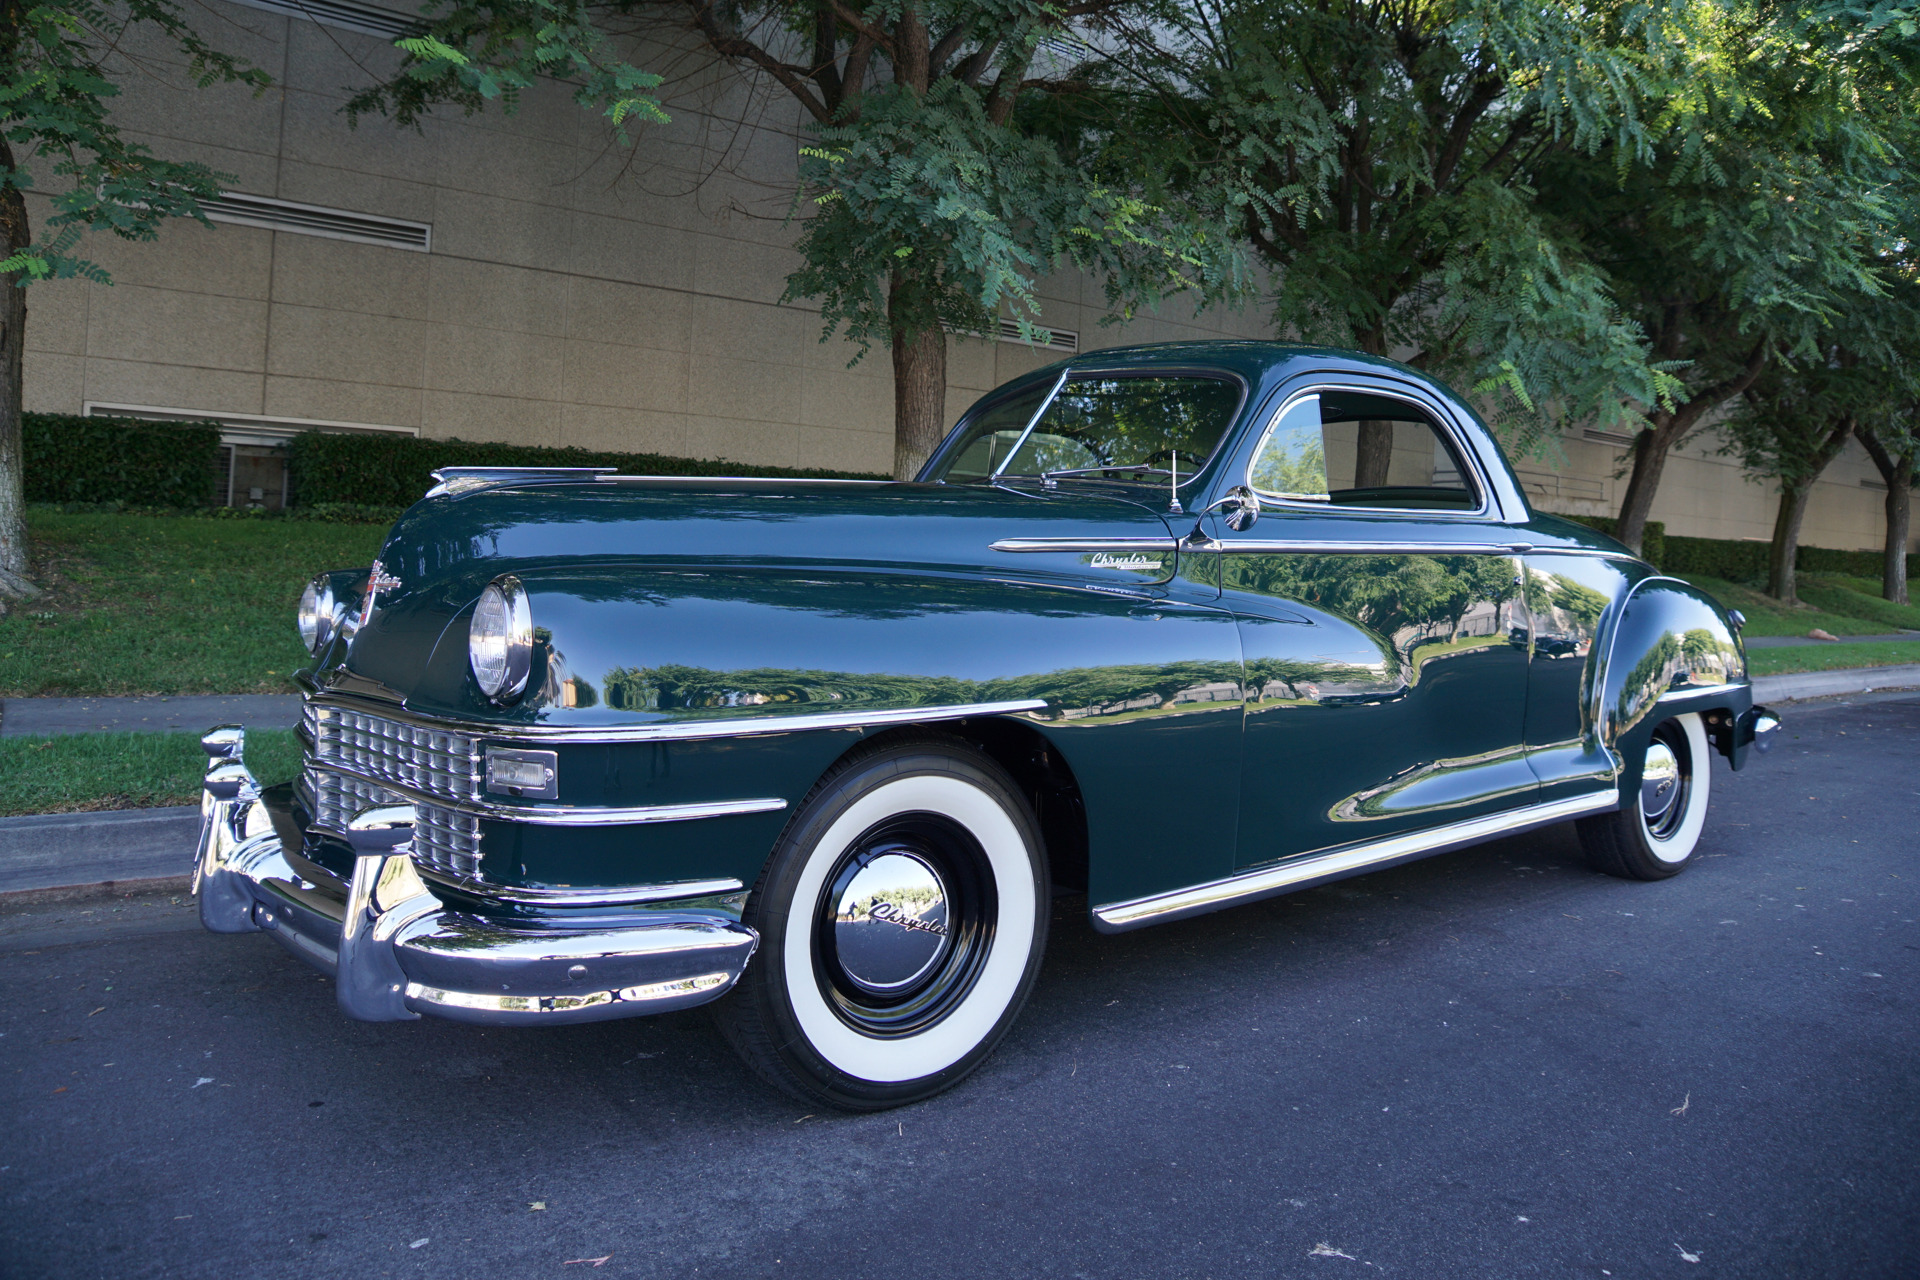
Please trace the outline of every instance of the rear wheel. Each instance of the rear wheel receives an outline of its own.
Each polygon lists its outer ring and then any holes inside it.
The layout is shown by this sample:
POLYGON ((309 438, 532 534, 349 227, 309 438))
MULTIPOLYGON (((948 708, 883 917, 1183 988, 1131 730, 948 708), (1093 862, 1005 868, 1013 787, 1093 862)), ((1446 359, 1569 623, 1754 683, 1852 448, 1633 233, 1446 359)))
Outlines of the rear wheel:
POLYGON ((938 740, 891 745, 853 756, 819 783, 801 807, 750 898, 744 921, 760 932, 760 950, 733 993, 712 1007, 723 1034, 764 1079, 804 1101, 853 1110, 875 1110, 920 1100, 953 1085, 981 1063, 1016 1017, 1037 975, 1049 910, 1045 857, 1032 816, 1010 779, 992 762, 958 741, 938 740))
POLYGON ((1656 727, 1646 747, 1642 763, 1641 782, 1634 800, 1617 812, 1581 819, 1577 825, 1584 850, 1595 869, 1624 878, 1656 880, 1674 876, 1691 860, 1704 825, 1710 789, 1710 754, 1701 716, 1691 712, 1665 721, 1656 727))

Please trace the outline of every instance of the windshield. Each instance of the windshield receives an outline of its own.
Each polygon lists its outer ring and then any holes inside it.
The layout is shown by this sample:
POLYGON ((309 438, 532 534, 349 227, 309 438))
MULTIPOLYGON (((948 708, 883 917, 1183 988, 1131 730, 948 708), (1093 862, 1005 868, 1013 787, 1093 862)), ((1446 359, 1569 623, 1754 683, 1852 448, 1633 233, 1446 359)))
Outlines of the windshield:
POLYGON ((1185 477, 1205 463, 1230 425, 1240 400, 1240 386, 1229 379, 1199 375, 1073 378, 1066 383, 1034 422, 1050 388, 1042 387, 992 405, 961 427, 962 441, 936 479, 957 482, 985 480, 995 476, 1030 476, 1076 472, 1098 478, 1135 478, 1174 471, 1185 477))

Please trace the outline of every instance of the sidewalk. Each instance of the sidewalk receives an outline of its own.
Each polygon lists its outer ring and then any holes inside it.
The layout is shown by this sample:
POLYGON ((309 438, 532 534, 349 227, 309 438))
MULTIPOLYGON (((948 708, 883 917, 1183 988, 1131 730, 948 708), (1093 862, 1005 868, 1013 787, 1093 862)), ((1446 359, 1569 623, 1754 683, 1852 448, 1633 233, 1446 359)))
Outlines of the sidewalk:
POLYGON ((38 736, 109 731, 202 732, 219 723, 237 723, 260 729, 291 729, 298 723, 301 701, 300 695, 260 695, 100 698, 23 698, 0 701, 0 737, 38 736))
POLYGON ((1831 640, 1818 640, 1805 636, 1743 636, 1744 646, 1749 649, 1762 648, 1807 646, 1833 644, 1856 644, 1907 641, 1920 641, 1920 631, 1903 631, 1890 634, 1853 636, 1841 636, 1831 640))

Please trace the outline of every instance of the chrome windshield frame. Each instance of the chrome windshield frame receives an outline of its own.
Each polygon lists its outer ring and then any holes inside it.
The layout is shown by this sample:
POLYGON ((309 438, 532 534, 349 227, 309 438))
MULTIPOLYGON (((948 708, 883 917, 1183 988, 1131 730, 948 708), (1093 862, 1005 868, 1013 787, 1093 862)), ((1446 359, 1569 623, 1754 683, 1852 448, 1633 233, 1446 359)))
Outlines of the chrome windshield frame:
POLYGON ((989 483, 998 481, 1006 468, 1018 454, 1041 419, 1073 372, 1069 368, 1061 373, 1029 419, 1020 436, 998 466, 987 478, 989 483))

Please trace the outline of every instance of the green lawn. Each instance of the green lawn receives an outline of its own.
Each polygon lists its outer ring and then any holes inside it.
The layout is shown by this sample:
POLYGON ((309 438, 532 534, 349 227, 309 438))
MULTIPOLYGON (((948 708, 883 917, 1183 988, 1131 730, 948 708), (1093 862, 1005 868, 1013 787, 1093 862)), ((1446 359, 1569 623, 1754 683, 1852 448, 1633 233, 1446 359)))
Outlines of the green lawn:
POLYGON ((1748 618, 1747 636, 1803 636, 1816 627, 1838 636, 1888 634, 1905 629, 1920 630, 1920 606, 1893 604, 1879 597, 1879 584, 1865 579, 1834 575, 1802 573, 1798 575, 1802 605, 1791 608, 1753 588, 1717 578, 1697 575, 1678 575, 1709 593, 1727 607, 1739 609, 1748 618))
POLYGON ((1830 642, 1813 642, 1804 646, 1785 646, 1748 649, 1750 674, 1755 677, 1803 672, 1920 663, 1920 637, 1913 641, 1901 641, 1842 644, 1830 642))
MULTIPOLYGON (((131 732, 0 738, 0 815, 136 808, 197 804, 207 760, 196 735, 131 732)), ((247 763, 263 785, 292 779, 300 769, 300 747, 291 730, 253 730, 247 736, 247 763)))
POLYGON ((33 578, 49 590, 0 619, 0 697, 275 692, 292 692, 288 675, 305 661, 293 618, 304 582, 320 570, 368 565, 384 539, 385 527, 286 520, 237 520, 116 514, 72 514, 36 508, 29 513, 33 578))

